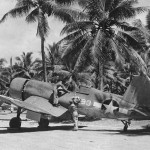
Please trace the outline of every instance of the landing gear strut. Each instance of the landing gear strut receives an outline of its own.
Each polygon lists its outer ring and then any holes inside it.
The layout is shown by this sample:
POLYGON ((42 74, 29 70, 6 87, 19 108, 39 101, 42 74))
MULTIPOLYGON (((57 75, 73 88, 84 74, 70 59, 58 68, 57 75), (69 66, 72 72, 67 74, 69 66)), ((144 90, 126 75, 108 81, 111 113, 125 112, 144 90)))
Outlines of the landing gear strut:
POLYGON ((131 123, 131 121, 130 120, 126 121, 127 120, 121 120, 124 125, 123 131, 126 132, 128 128, 128 127, 131 123))
POLYGON ((10 128, 20 128, 21 126, 21 121, 20 116, 21 112, 21 108, 19 107, 17 111, 17 117, 12 118, 9 123, 10 128))

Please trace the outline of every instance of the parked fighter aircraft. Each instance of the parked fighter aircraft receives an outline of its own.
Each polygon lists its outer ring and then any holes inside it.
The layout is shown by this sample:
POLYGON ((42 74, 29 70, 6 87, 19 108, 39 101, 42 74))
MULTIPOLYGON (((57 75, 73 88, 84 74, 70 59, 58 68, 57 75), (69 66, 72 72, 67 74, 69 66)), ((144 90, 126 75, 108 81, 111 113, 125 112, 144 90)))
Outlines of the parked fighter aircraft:
POLYGON ((128 88, 124 96, 115 95, 111 93, 103 92, 93 88, 84 87, 80 87, 76 93, 72 92, 67 92, 65 91, 60 93, 58 98, 60 106, 56 107, 52 106, 52 100, 51 96, 53 92, 53 85, 51 84, 34 80, 30 80, 22 78, 17 78, 13 79, 10 85, 10 89, 9 91, 10 97, 5 97, 7 96, 0 95, 0 100, 18 106, 17 117, 10 119, 10 127, 17 128, 21 126, 21 122, 20 115, 25 108, 27 111, 27 118, 39 121, 38 122, 41 127, 47 127, 49 123, 49 115, 53 116, 58 117, 64 114, 68 109, 71 100, 74 96, 78 96, 81 100, 79 104, 78 110, 79 114, 85 115, 89 117, 102 118, 120 119, 124 125, 124 131, 126 131, 132 119, 139 120, 146 120, 150 119, 150 91, 149 93, 150 85, 150 80, 147 76, 143 75, 139 75, 134 78, 128 88))

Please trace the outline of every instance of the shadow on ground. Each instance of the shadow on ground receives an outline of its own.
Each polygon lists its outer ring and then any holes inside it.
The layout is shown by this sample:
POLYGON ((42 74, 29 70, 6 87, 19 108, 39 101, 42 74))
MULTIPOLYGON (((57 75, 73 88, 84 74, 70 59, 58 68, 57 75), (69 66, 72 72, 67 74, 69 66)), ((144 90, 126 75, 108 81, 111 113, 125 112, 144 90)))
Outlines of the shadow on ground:
MULTIPOLYGON (((39 132, 43 131, 41 132, 50 131, 60 130, 64 131, 62 130, 67 131, 72 131, 73 130, 73 126, 62 125, 60 126, 49 126, 48 128, 44 129, 43 129, 36 127, 30 127, 32 128, 28 127, 23 127, 19 129, 13 129, 6 127, 0 127, 0 128, 4 128, 4 130, 0 130, 0 134, 15 133, 23 133, 28 132, 26 133, 31 132, 39 132)), ((85 126, 79 126, 79 130, 81 128, 87 127, 85 126)))
MULTIPOLYGON (((131 136, 139 136, 150 135, 150 128, 136 129, 129 130, 125 132, 121 130, 101 129, 98 130, 92 129, 83 128, 88 126, 79 126, 79 130, 78 132, 82 131, 99 132, 103 132, 103 134, 118 135, 122 134, 120 135, 131 136)), ((0 134, 17 133, 22 133, 37 132, 54 131, 58 130, 65 131, 72 131, 73 127, 74 126, 62 125, 60 126, 50 126, 46 129, 42 129, 35 127, 30 127, 32 128, 27 127, 23 127, 20 129, 11 129, 6 127, 6 129, 2 130, 0 130, 0 134)))
POLYGON ((79 130, 86 131, 92 131, 101 132, 105 132, 103 134, 119 135, 122 134, 120 135, 131 136, 139 136, 150 135, 150 127, 146 126, 142 126, 144 127, 141 129, 128 129, 126 132, 120 129, 117 130, 113 129, 115 130, 111 129, 101 129, 97 130, 93 129, 83 129, 85 128, 79 130))

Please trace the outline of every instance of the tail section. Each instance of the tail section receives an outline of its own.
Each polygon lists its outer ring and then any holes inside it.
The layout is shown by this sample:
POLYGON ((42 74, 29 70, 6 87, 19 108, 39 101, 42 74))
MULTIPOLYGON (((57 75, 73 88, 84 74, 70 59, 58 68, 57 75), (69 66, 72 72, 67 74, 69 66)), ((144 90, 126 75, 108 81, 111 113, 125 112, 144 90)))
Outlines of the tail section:
POLYGON ((143 74, 141 75, 137 76, 136 75, 133 79, 131 83, 127 89, 123 97, 123 100, 129 103, 135 104, 137 106, 146 107, 150 107, 150 78, 147 76, 143 74))

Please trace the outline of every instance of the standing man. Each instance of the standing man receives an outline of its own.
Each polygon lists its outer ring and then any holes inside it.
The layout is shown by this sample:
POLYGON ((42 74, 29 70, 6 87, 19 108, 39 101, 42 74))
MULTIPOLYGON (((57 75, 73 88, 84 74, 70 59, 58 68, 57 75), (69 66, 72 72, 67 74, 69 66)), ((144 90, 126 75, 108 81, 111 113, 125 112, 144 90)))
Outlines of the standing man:
POLYGON ((57 107, 58 105, 58 92, 56 84, 53 88, 53 92, 52 96, 53 102, 53 106, 57 107))
POLYGON ((73 97, 71 102, 70 100, 70 105, 68 109, 69 109, 70 113, 71 113, 74 124, 74 131, 77 131, 78 129, 78 104, 80 103, 81 99, 78 97, 73 97))

